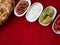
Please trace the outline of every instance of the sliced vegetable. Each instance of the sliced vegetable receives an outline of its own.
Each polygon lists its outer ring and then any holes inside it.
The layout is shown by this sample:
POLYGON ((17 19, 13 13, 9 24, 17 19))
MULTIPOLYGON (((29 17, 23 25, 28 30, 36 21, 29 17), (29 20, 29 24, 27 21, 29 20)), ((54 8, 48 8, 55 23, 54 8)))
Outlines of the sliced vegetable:
POLYGON ((47 8, 41 15, 40 20, 43 24, 47 24, 51 22, 52 21, 52 17, 54 13, 53 9, 49 8, 47 8))
POLYGON ((49 9, 47 15, 49 15, 51 18, 53 16, 54 12, 52 9, 49 9))
POLYGON ((42 22, 43 24, 47 24, 51 22, 52 20, 53 19, 49 16, 47 16, 46 19, 45 18, 42 22))
POLYGON ((42 21, 47 17, 47 13, 45 12, 43 12, 40 19, 42 21))

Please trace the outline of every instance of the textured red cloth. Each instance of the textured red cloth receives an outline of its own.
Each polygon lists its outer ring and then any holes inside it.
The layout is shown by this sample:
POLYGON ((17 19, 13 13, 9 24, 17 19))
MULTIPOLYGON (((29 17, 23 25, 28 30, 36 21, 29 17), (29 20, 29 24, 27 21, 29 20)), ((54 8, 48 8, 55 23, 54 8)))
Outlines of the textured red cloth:
MULTIPOLYGON (((45 27, 41 26, 38 22, 38 19, 37 21, 33 23, 29 23, 26 19, 25 16, 24 16, 20 18, 17 17, 12 13, 10 17, 7 21, 3 26, 0 26, 0 45, 60 45, 60 35, 55 34, 52 30, 52 27, 51 29, 52 24, 48 25, 50 26, 45 27)), ((45 8, 50 5, 51 5, 55 7, 57 9, 58 13, 57 16, 60 12, 60 7, 59 3, 60 5, 60 0, 30 0, 33 2, 31 3, 38 2, 39 2, 43 4, 44 8, 45 8)), ((15 0, 17 4, 17 2, 20 0, 15 0)))

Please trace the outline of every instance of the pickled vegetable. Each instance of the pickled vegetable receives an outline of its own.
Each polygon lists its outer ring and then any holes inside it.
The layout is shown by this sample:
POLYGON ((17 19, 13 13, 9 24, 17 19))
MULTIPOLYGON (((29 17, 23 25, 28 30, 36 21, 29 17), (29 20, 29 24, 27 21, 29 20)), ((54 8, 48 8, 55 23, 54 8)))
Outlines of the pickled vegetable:
POLYGON ((41 22, 42 21, 46 18, 47 14, 46 12, 43 12, 40 18, 41 22))
POLYGON ((53 19, 49 16, 47 16, 46 19, 45 18, 42 22, 43 24, 47 24, 51 22, 52 20, 53 19))
POLYGON ((54 12, 51 8, 50 10, 49 8, 47 16, 48 14, 51 18, 53 16, 54 12))
POLYGON ((52 22, 52 18, 54 14, 54 10, 50 8, 46 8, 48 9, 44 10, 40 17, 40 21, 44 24, 48 24, 48 23, 52 22))

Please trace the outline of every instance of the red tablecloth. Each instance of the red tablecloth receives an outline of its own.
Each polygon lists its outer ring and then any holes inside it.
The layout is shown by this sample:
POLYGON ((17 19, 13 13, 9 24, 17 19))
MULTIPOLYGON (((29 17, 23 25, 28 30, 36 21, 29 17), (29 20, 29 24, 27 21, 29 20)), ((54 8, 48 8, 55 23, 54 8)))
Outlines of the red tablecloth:
MULTIPOLYGON (((41 26, 38 22, 38 19, 37 21, 33 23, 29 23, 26 19, 25 16, 24 16, 20 18, 17 17, 13 14, 12 13, 9 19, 8 19, 6 23, 2 26, 0 26, 0 45, 60 45, 60 35, 55 34, 52 30, 51 26, 53 25, 51 23, 49 26, 45 27, 41 26)), ((43 4, 44 8, 45 8, 50 5, 54 6, 57 10, 58 12, 57 16, 60 12, 60 4, 59 6, 60 2, 59 0, 30 0, 33 2, 31 3, 38 2, 39 2, 43 4)), ((17 2, 20 0, 15 0, 17 4, 17 2)))

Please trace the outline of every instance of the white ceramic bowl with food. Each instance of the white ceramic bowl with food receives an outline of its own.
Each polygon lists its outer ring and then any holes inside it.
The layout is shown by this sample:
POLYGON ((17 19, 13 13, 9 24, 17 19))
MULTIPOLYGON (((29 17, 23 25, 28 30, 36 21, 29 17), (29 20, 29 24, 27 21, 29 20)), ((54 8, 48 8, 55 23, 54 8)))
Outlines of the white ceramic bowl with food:
POLYGON ((43 26, 48 26, 54 19, 57 13, 57 12, 56 8, 52 6, 49 6, 45 9, 44 10, 42 13, 49 8, 55 11, 54 12, 54 13, 52 17, 52 21, 51 22, 47 24, 43 24, 40 19, 41 15, 40 15, 39 19, 39 23, 43 26))
POLYGON ((20 17, 24 16, 25 13, 29 10, 31 3, 31 1, 29 0, 20 0, 16 6, 14 10, 14 14, 18 17, 20 17), (29 4, 27 8, 22 14, 18 14, 16 11, 19 5, 22 1, 27 1, 29 4))
POLYGON ((60 31, 59 30, 55 30, 54 27, 55 24, 58 18, 59 16, 60 18, 60 15, 58 15, 54 21, 52 25, 52 29, 54 33, 59 34, 60 34, 60 31))
POLYGON ((35 22, 37 20, 41 13, 43 9, 43 5, 41 3, 37 2, 33 3, 32 5, 26 14, 26 17, 27 21, 31 22, 35 22))

